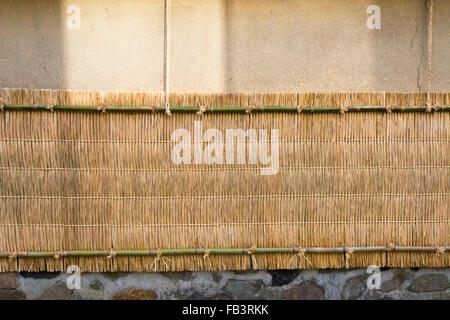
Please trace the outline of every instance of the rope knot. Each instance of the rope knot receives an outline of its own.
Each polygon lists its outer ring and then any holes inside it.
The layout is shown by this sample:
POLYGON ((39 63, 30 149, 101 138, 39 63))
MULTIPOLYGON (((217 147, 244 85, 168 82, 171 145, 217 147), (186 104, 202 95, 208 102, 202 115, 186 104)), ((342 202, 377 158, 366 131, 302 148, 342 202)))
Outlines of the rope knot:
POLYGON ((352 253, 353 255, 353 250, 349 248, 345 248, 345 256, 346 260, 347 260, 351 259, 352 253))
POLYGON ((391 105, 387 105, 385 108, 387 113, 392 113, 392 106, 391 105))
POLYGON ((6 106, 6 103, 4 99, 0 97, 0 111, 4 112, 2 111, 4 111, 4 107, 6 106))
POLYGON ((54 255, 54 259, 59 259, 65 255, 65 252, 62 250, 58 252, 58 253, 54 255))
POLYGON ((52 111, 50 112, 54 112, 54 109, 52 109, 56 106, 55 105, 54 103, 50 103, 46 108, 46 109, 52 111))
POLYGON ((255 251, 258 248, 254 245, 252 246, 251 246, 247 252, 251 259, 252 265, 253 270, 256 270, 258 267, 258 263, 257 265, 256 259, 254 255, 255 251))
POLYGON ((107 257, 107 259, 111 259, 115 257, 116 257, 116 252, 112 249, 114 248, 111 248, 107 257))
POLYGON ((247 114, 251 114, 251 112, 255 109, 255 105, 250 104, 245 112, 247 114))
POLYGON ((302 259, 304 259, 311 265, 312 265, 311 261, 306 257, 305 252, 306 254, 306 249, 299 247, 294 248, 294 250, 298 253, 291 257, 289 264, 290 266, 292 262, 296 257, 299 259, 300 263, 302 259))
POLYGON ((432 106, 428 101, 426 104, 427 107, 426 112, 429 113, 436 112, 442 107, 437 105, 436 106, 432 106))
POLYGON ((202 116, 207 110, 206 106, 200 105, 199 107, 199 111, 197 112, 197 116, 198 115, 202 116))
POLYGON ((436 254, 437 256, 441 256, 445 254, 445 249, 442 245, 442 247, 437 247, 436 250, 436 254))
POLYGON ((161 261, 163 262, 167 270, 168 268, 169 270, 169 265, 165 262, 168 261, 174 264, 174 261, 170 259, 163 256, 163 251, 160 249, 158 249, 156 253, 156 255, 154 260, 151 266, 151 267, 154 266, 154 271, 156 272, 157 270, 158 262, 161 261))
POLYGON ((107 108, 105 103, 103 102, 101 102, 97 105, 97 109, 99 112, 100 110, 102 114, 105 113, 106 113, 106 108, 107 108))
POLYGON ((17 258, 18 256, 18 255, 17 251, 13 251, 15 252, 12 252, 10 256, 8 258, 10 262, 17 258))
POLYGON ((206 248, 205 247, 205 252, 203 256, 204 261, 205 263, 207 258, 208 259, 211 271, 213 269, 212 260, 211 262, 210 254, 210 250, 206 248))
POLYGON ((349 248, 346 247, 345 250, 345 267, 348 268, 350 267, 350 260, 352 256, 353 252, 353 250, 349 248))
POLYGON ((297 113, 299 114, 303 111, 304 107, 300 105, 298 105, 297 108, 297 113))
POLYGON ((165 114, 169 116, 173 115, 171 114, 170 105, 169 103, 168 103, 166 103, 165 108, 165 114))
POLYGON ((344 113, 348 112, 348 107, 343 105, 341 105, 340 108, 340 114, 346 114, 344 113))
POLYGON ((388 251, 392 251, 395 247, 394 243, 390 242, 386 247, 386 248, 388 251))

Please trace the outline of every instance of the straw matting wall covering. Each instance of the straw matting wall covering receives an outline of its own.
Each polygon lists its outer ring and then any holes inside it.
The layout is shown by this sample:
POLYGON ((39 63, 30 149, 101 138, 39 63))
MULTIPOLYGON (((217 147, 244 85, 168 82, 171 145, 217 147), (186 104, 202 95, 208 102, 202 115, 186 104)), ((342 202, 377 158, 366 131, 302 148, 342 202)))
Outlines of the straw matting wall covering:
POLYGON ((161 112, 111 112, 113 107, 141 107, 149 111, 164 104, 162 94, 72 92, 12 89, 2 89, 1 94, 3 111, 0 117, 0 271, 31 270, 64 270, 70 265, 79 265, 82 271, 140 271, 313 268, 336 268, 368 266, 450 266, 448 250, 450 229, 450 130, 449 94, 264 94, 170 95, 170 107, 196 107, 205 114, 171 112, 171 116, 161 112), (170 157, 176 142, 170 140, 175 129, 184 128, 193 135, 195 123, 200 122, 204 133, 208 129, 216 129, 223 133, 228 129, 267 129, 272 151, 276 141, 279 147, 279 167, 274 175, 261 175, 262 164, 175 164, 170 157), (289 106, 301 112, 260 112, 263 106, 289 106), (382 106, 384 112, 349 112, 352 106, 382 106), (93 112, 71 112, 59 110, 59 106, 93 106, 93 112), (320 113, 302 112, 310 107, 338 107, 338 113, 320 113), (214 112, 215 107, 247 107, 247 113, 214 112), (382 246, 388 250, 361 252, 350 248, 382 246), (215 249, 240 249, 242 254, 213 254, 215 249), (301 248, 342 248, 333 252, 313 252, 301 248), (124 254, 120 250, 148 250, 148 255, 124 254), (395 247, 427 248, 411 252, 396 251, 395 247), (282 252, 261 252, 260 248, 288 248, 282 252), (187 254, 172 254, 174 249, 196 249, 187 254), (422 112, 401 112, 401 107, 416 107, 422 112), (97 256, 89 256, 86 252, 100 250, 97 256), (277 140, 270 133, 272 129, 278 129, 277 140))

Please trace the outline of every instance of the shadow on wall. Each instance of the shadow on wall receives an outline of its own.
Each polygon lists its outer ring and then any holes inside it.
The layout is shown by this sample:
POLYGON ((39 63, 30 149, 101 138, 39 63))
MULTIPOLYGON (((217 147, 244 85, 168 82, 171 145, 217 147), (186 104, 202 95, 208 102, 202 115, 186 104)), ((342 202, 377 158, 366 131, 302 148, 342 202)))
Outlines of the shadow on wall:
MULTIPOLYGON (((429 0, 320 0, 169 0, 171 4, 171 92, 276 92, 397 91, 427 91, 427 19, 429 0), (373 3, 381 8, 381 29, 369 30, 365 24, 370 15, 367 10, 373 3)), ((89 0, 0 0, 0 87, 13 87, 92 90, 129 90, 162 91, 164 62, 163 0, 152 1, 138 0, 121 1, 89 0), (73 3, 81 8, 81 29, 70 30, 66 20, 77 12, 67 10, 73 3)), ((435 0, 435 15, 433 69, 437 80, 433 80, 433 91, 448 91, 450 84, 450 67, 449 24, 450 4, 447 0, 435 0)))
POLYGON ((101 0, 0 0, 0 87, 90 90, 141 90, 162 91, 163 62, 163 0, 154 1, 138 0, 119 1, 101 0))
POLYGON ((0 87, 22 88, 45 88, 56 89, 65 87, 64 62, 63 30, 64 26, 63 15, 65 11, 60 1, 46 0, 0 0, 0 87))

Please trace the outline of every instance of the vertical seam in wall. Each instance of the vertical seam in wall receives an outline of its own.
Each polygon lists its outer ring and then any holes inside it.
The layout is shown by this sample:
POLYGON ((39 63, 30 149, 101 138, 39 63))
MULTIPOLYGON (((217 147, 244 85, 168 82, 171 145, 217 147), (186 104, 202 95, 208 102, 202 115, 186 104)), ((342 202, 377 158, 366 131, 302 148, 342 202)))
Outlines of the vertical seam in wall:
POLYGON ((427 105, 429 105, 431 100, 430 101, 431 83, 432 61, 432 57, 433 35, 433 14, 434 0, 429 0, 429 4, 428 25, 428 65, 427 86, 427 105))

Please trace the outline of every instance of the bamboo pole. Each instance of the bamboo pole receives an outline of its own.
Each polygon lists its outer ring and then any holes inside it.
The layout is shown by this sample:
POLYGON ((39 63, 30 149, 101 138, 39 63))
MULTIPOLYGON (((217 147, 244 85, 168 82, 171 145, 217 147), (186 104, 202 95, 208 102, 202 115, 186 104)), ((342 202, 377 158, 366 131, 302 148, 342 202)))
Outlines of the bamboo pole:
MULTIPOLYGON (((50 110, 48 106, 40 105, 33 106, 29 105, 18 105, 16 106, 8 105, 3 106, 3 111, 48 111, 83 112, 122 113, 166 113, 166 107, 157 107, 153 108, 143 107, 107 107, 101 110, 93 106, 81 106, 63 105, 53 106, 50 110)), ((387 108, 382 106, 355 106, 346 108, 345 112, 394 112, 398 113, 421 112, 429 112, 428 107, 391 107, 387 108)), ((275 106, 266 106, 252 109, 251 113, 270 112, 293 112, 297 113, 299 109, 297 107, 275 106)), ((216 107, 202 111, 202 113, 248 113, 249 108, 243 107, 216 107)), ((305 107, 301 109, 301 113, 342 113, 341 107, 305 107)), ((198 107, 171 107, 169 111, 177 113, 197 113, 202 109, 198 107)), ((450 106, 443 106, 433 112, 450 112, 450 106)))
POLYGON ((309 247, 302 248, 296 247, 262 248, 213 248, 209 249, 203 248, 188 248, 174 249, 152 250, 82 250, 54 251, 33 251, 11 252, 0 252, 0 258, 9 258, 13 257, 22 258, 38 258, 81 257, 98 257, 121 256, 152 256, 163 255, 167 256, 174 255, 203 255, 207 253, 210 255, 237 255, 242 254, 246 255, 253 254, 288 253, 297 253, 301 252, 310 253, 336 253, 357 252, 429 252, 444 253, 450 251, 450 246, 435 247, 431 246, 370 246, 368 247, 327 247, 329 248, 309 247))

